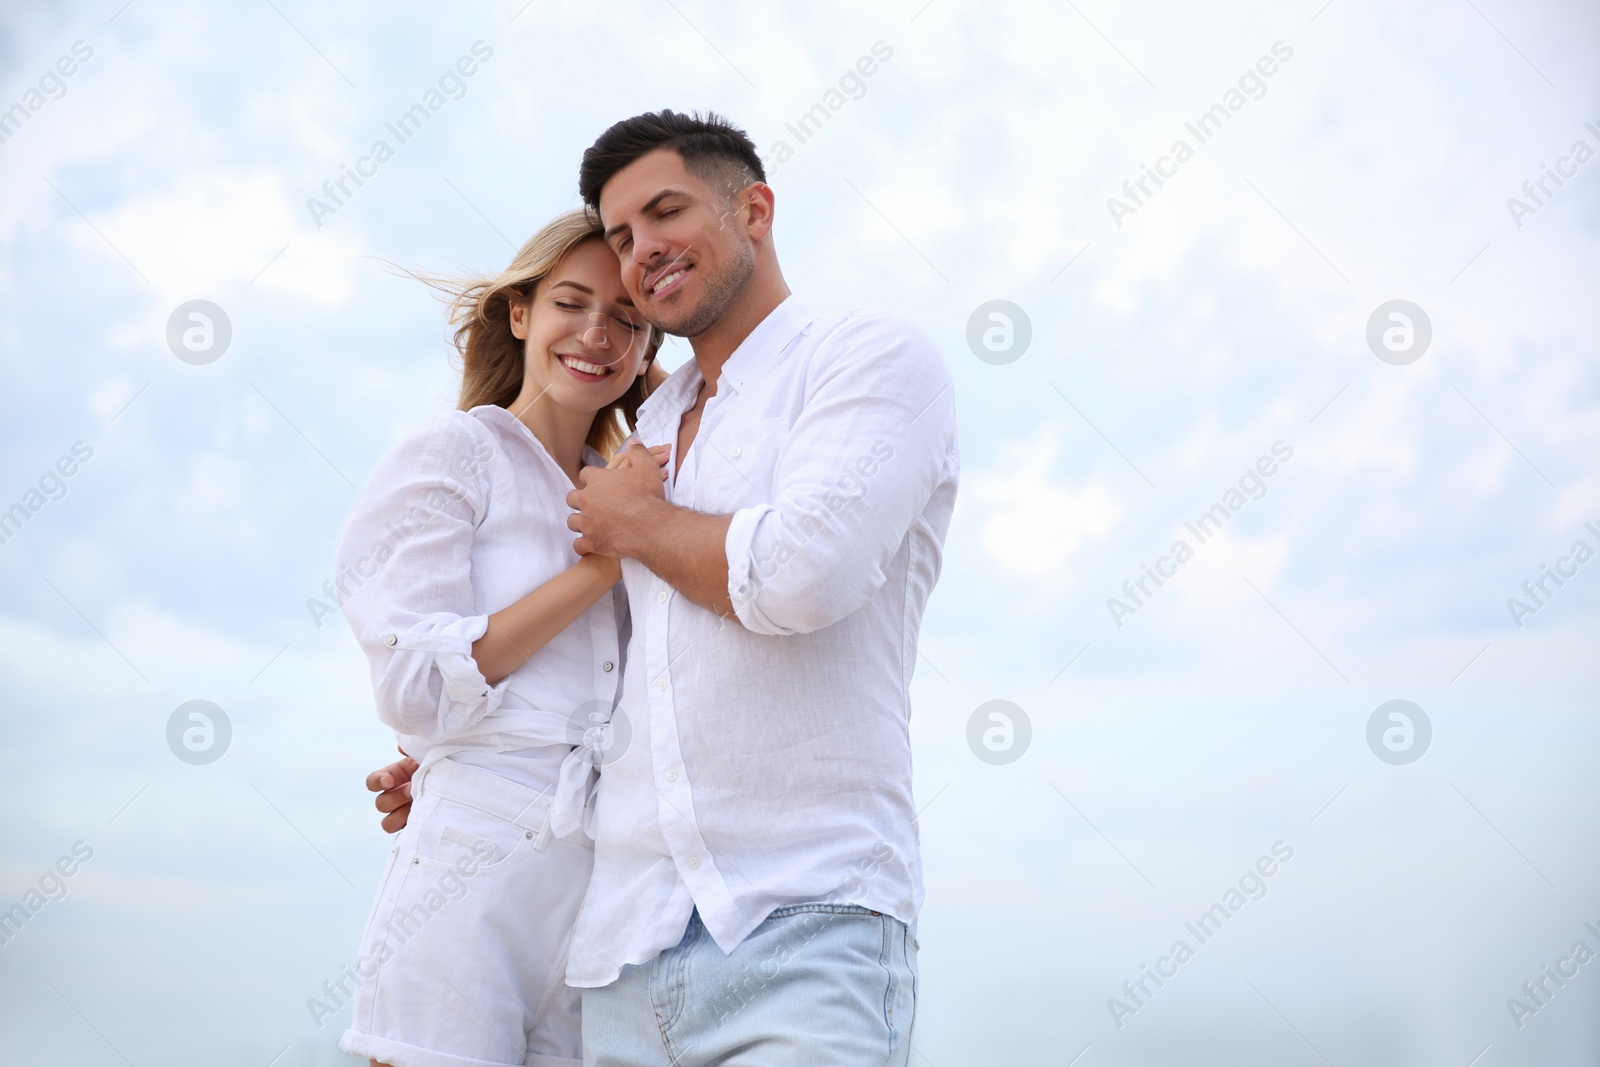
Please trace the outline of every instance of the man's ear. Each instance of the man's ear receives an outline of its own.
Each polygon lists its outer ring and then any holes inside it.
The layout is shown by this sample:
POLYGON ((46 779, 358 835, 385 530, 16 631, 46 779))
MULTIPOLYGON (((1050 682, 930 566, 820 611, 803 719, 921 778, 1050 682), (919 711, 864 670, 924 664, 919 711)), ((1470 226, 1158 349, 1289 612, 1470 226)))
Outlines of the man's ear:
POLYGON ((746 217, 745 226, 747 234, 754 240, 760 240, 767 236, 773 225, 775 214, 775 195, 770 186, 763 182, 754 182, 743 191, 742 198, 746 217))

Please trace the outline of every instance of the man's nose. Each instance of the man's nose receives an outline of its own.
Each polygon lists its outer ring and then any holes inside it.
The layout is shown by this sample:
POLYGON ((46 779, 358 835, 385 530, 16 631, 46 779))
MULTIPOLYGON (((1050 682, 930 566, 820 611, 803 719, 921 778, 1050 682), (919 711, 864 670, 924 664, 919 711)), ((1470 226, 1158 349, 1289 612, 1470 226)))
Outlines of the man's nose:
POLYGON ((635 260, 647 273, 660 264, 672 251, 670 244, 654 234, 647 228, 641 228, 635 231, 632 252, 635 260))

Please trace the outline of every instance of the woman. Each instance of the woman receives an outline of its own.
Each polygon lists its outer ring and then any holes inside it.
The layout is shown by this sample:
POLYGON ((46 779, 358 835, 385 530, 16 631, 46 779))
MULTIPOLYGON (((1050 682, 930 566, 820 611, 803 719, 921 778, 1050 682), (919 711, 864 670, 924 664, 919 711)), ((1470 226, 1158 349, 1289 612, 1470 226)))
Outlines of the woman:
POLYGON ((559 216, 528 241, 501 274, 459 283, 432 281, 449 293, 464 371, 459 410, 430 420, 383 457, 345 522, 336 552, 343 612, 368 656, 379 717, 399 734, 403 751, 418 760, 410 821, 395 842, 358 958, 352 1023, 340 1047, 393 1067, 461 1067, 490 1063, 576 1066, 581 1058, 578 992, 564 985, 567 945, 593 861, 583 817, 622 672, 618 629, 626 610, 618 560, 574 555, 565 499, 584 464, 604 464, 633 424, 662 337, 634 309, 620 281, 617 260, 588 216, 574 212, 559 216))

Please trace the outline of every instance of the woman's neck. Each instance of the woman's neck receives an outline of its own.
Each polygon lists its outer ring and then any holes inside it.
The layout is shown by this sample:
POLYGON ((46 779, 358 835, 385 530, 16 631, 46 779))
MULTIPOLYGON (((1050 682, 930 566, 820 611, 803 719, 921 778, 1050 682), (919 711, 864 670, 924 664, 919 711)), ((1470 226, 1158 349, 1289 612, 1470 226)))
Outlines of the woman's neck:
POLYGON ((575 485, 583 460, 583 450, 593 423, 594 415, 561 407, 538 392, 529 392, 526 388, 511 407, 512 413, 529 429, 575 485))

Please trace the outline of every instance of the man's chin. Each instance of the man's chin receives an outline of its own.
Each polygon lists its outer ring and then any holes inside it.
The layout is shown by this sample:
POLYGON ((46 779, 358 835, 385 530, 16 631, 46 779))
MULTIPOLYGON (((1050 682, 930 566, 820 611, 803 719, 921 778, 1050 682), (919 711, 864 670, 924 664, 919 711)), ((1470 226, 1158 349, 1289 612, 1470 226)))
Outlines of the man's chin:
POLYGON ((668 335, 691 338, 704 332, 715 324, 720 313, 718 309, 698 306, 685 308, 652 308, 648 318, 658 328, 668 335))

